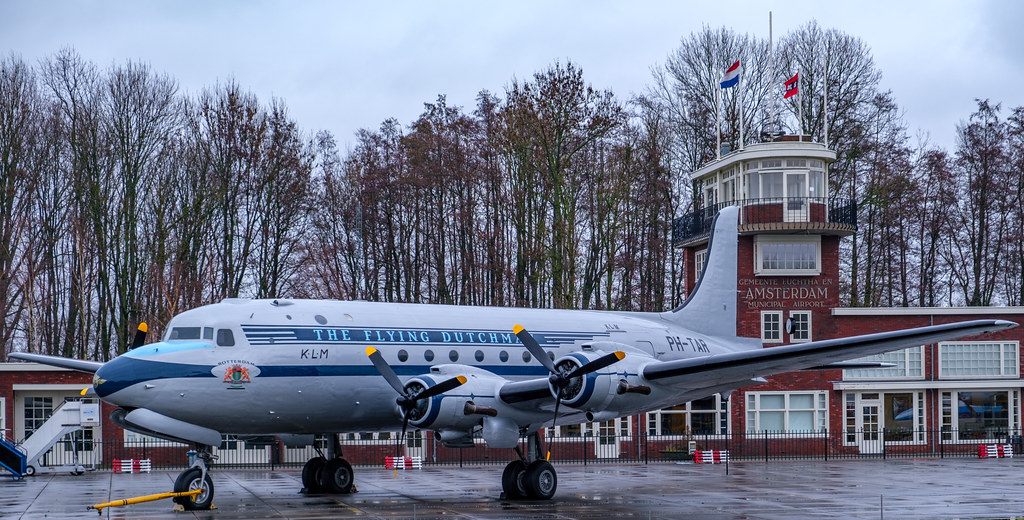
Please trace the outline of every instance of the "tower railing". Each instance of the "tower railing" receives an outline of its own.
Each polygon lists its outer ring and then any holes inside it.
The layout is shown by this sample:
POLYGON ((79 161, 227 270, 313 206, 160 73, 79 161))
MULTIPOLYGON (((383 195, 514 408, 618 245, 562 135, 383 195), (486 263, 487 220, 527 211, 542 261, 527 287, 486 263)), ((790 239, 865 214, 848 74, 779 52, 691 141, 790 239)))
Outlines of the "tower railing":
POLYGON ((746 199, 716 204, 677 217, 673 222, 673 243, 678 246, 706 239, 710 233, 714 217, 722 208, 735 205, 741 208, 739 225, 742 232, 785 230, 831 231, 846 234, 856 232, 856 202, 849 199, 830 199, 818 197, 770 197, 768 198, 746 199))

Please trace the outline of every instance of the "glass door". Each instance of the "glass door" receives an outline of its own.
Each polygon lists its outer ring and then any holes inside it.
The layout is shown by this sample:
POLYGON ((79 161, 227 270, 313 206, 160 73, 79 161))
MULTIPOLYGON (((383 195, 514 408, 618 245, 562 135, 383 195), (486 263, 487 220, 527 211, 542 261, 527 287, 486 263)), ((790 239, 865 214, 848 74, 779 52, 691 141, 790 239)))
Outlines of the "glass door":
POLYGON ((785 217, 785 222, 808 222, 809 210, 807 197, 808 191, 807 171, 800 171, 798 172, 786 172, 785 193, 786 200, 785 217))
POLYGON ((860 395, 858 407, 858 422, 857 426, 858 436, 857 440, 861 454, 875 454, 882 453, 883 446, 881 432, 881 414, 882 404, 878 393, 866 393, 860 395))

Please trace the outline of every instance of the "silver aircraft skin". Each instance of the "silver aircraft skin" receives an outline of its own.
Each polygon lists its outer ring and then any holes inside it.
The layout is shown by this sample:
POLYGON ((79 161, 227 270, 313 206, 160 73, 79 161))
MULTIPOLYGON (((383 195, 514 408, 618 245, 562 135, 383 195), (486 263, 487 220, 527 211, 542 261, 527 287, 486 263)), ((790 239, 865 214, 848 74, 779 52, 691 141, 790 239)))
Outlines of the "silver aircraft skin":
MULTIPOLYGON (((1016 327, 1009 321, 981 320, 762 349, 761 339, 736 336, 738 207, 723 209, 715 221, 704 274, 688 300, 676 310, 657 313, 525 309, 321 300, 231 300, 190 310, 172 319, 162 340, 135 348, 104 364, 16 352, 12 357, 94 372, 94 390, 101 399, 118 407, 113 420, 133 431, 194 443, 200 450, 197 465, 181 474, 175 490, 203 488, 205 493, 190 506, 203 509, 213 497, 212 482, 206 490, 209 447, 219 445, 221 435, 302 435, 414 428, 433 429, 447 446, 467 446, 478 433, 490 447, 513 448, 527 435, 530 448, 507 467, 501 481, 509 498, 552 498, 556 481, 554 469, 542 458, 537 432, 547 425, 606 420, 661 408, 762 382, 764 376, 797 370, 843 367, 844 361, 903 348, 1016 327)), ((309 491, 350 492, 353 474, 333 443, 328 457, 309 460, 302 479, 309 491)))

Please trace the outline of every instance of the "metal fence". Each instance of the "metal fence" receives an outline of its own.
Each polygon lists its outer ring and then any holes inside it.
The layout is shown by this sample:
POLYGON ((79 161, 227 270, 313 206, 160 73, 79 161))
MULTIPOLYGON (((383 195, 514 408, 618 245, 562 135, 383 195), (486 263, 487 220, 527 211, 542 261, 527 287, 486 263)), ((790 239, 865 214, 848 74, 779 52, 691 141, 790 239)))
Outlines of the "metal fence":
POLYGON ((857 204, 854 200, 840 198, 832 199, 813 197, 775 197, 771 198, 745 199, 715 204, 677 217, 673 220, 673 243, 677 245, 706 238, 710 234, 713 219, 722 208, 735 205, 741 208, 739 224, 755 228, 774 229, 772 225, 786 224, 788 229, 799 229, 801 224, 807 229, 836 229, 852 232, 857 229, 857 204))
MULTIPOLYGON (((1021 453, 1021 431, 974 432, 951 430, 851 430, 811 432, 756 432, 721 435, 591 435, 546 439, 541 448, 550 452, 552 462, 581 464, 596 463, 653 463, 692 460, 691 450, 728 450, 732 461, 772 461, 800 459, 916 458, 977 457, 979 446, 1010 445, 1012 452, 1021 453)), ((470 465, 505 464, 517 457, 512 449, 488 449, 480 440, 471 448, 446 448, 429 432, 415 432, 400 445, 396 434, 384 433, 345 436, 341 441, 343 456, 355 465, 380 466, 388 455, 421 456, 425 465, 470 465)), ((155 440, 142 440, 134 442, 65 440, 59 443, 43 458, 43 465, 81 464, 87 468, 109 469, 118 461, 128 459, 149 459, 154 468, 184 468, 187 464, 186 451, 192 448, 184 444, 155 440)), ((217 466, 257 468, 298 467, 319 454, 316 447, 289 448, 275 439, 256 442, 229 439, 213 451, 218 457, 217 466)), ((322 449, 326 442, 321 438, 318 443, 322 449)))

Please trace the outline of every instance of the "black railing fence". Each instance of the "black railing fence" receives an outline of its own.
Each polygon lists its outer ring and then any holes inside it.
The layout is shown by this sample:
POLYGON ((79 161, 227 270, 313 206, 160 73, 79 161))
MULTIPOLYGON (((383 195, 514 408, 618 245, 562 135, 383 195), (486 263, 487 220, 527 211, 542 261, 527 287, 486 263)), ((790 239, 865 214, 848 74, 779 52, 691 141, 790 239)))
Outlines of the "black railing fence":
MULTIPOLYGON (((553 438, 542 441, 542 450, 551 452, 551 462, 580 464, 597 463, 653 463, 692 460, 691 450, 728 450, 731 461, 771 461, 805 459, 915 458, 978 457, 979 446, 1002 445, 1019 454, 1023 448, 1021 431, 904 430, 900 429, 803 432, 748 432, 723 435, 593 435, 553 438)), ((488 449, 481 440, 472 448, 447 448, 429 432, 417 432, 399 446, 396 434, 368 434, 346 438, 341 441, 343 456, 354 465, 383 466, 385 457, 400 455, 421 457, 424 465, 464 465, 505 464, 517 457, 512 449, 488 449)), ((170 469, 186 467, 188 445, 158 440, 65 442, 59 443, 42 458, 44 466, 80 464, 88 468, 109 469, 125 459, 148 459, 154 468, 170 469)), ((230 440, 215 450, 216 466, 257 468, 298 467, 319 453, 315 447, 290 448, 275 440, 249 444, 243 440, 230 440)))
POLYGON ((839 229, 851 232, 857 228, 856 202, 848 199, 833 199, 810 197, 775 197, 770 198, 746 199, 721 203, 688 213, 674 219, 673 224, 673 243, 678 244, 708 237, 713 220, 721 208, 738 205, 741 209, 739 225, 744 226, 763 227, 767 229, 774 225, 785 224, 790 228, 804 226, 808 229, 839 229))

